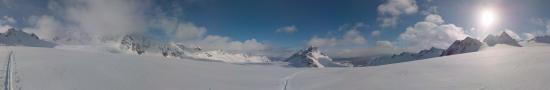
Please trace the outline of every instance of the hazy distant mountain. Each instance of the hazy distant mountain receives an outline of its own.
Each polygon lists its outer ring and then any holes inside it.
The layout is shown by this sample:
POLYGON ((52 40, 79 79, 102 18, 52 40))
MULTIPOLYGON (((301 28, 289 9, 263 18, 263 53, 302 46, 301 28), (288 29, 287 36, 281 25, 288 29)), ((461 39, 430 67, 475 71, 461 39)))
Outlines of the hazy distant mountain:
MULTIPOLYGON (((405 62, 410 61, 425 59, 429 58, 438 57, 444 52, 444 49, 441 49, 433 47, 432 48, 425 50, 421 50, 420 52, 416 53, 407 52, 403 52, 399 54, 387 56, 384 56, 372 59, 362 63, 363 64, 359 64, 359 66, 370 66, 383 65, 397 63, 405 62)), ((358 64, 357 62, 356 64, 358 64)))
POLYGON ((42 40, 36 35, 33 33, 27 33, 20 30, 17 30, 13 28, 10 29, 9 29, 4 33, 0 33, 0 43, 1 45, 14 46, 22 46, 41 47, 52 47, 56 46, 56 44, 46 41, 42 40))
POLYGON ((528 41, 533 41, 543 43, 550 43, 550 36, 538 36, 534 38, 528 41))
POLYGON ((476 39, 475 39, 468 37, 463 40, 457 40, 442 53, 441 56, 445 56, 449 55, 460 54, 464 53, 473 52, 480 50, 483 45, 483 43, 476 39))
POLYGON ((504 32, 500 35, 498 36, 492 35, 488 35, 483 41, 488 44, 486 45, 493 46, 497 44, 506 44, 508 45, 521 47, 521 46, 518 42, 518 41, 512 38, 508 33, 504 32))

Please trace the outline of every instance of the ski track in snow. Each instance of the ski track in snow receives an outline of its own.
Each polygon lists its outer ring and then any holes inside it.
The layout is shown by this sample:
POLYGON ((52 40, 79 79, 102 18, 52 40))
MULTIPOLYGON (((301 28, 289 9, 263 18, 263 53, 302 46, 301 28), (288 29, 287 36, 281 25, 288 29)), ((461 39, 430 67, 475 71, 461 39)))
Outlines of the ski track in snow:
POLYGON ((308 70, 300 70, 302 71, 298 71, 293 73, 289 75, 284 77, 282 80, 283 86, 281 90, 288 90, 288 88, 289 80, 290 80, 296 76, 297 75, 306 71, 308 70))
POLYGON ((14 56, 13 54, 13 51, 10 51, 8 55, 7 62, 5 69, 6 69, 4 73, 5 73, 4 82, 4 90, 13 90, 12 87, 13 89, 12 84, 12 66, 11 62, 12 64, 14 56))

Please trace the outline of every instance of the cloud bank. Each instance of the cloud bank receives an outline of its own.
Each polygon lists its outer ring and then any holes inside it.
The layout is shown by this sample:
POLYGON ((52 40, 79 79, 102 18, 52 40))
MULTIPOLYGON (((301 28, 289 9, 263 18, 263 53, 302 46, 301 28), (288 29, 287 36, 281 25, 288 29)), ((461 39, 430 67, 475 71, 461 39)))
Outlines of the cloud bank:
MULTIPOLYGON (((183 16, 183 8, 177 5, 169 6, 162 6, 156 3, 152 0, 62 0, 60 1, 49 1, 47 7, 50 13, 42 15, 34 15, 30 17, 26 17, 30 26, 22 28, 26 31, 34 32, 44 39, 51 41, 60 40, 72 40, 63 43, 72 42, 101 43, 120 40, 125 35, 140 35, 152 37, 168 42, 183 43, 197 45, 201 46, 206 49, 216 49, 229 50, 239 52, 243 52, 260 51, 268 48, 268 46, 252 38, 252 39, 242 41, 234 40, 228 37, 215 35, 207 35, 207 27, 198 25, 195 23, 180 18, 183 16), (163 7, 170 7, 168 10, 163 7)), ((2 28, 4 25, 4 20, 2 20, 2 28)), ((6 19, 5 22, 12 22, 6 19)))
POLYGON ((357 29, 352 29, 347 31, 341 36, 343 37, 333 37, 323 38, 316 36, 315 36, 309 40, 307 44, 308 46, 327 47, 342 47, 347 46, 362 45, 366 44, 367 41, 363 35, 361 35, 361 31, 360 33, 357 29))
POLYGON ((299 30, 293 25, 292 26, 288 26, 282 27, 276 30, 276 32, 280 33, 284 33, 291 34, 299 30))
POLYGON ((418 12, 418 7, 415 0, 386 0, 383 4, 379 5, 377 9, 380 16, 379 19, 380 22, 381 20, 381 24, 379 24, 383 27, 388 27, 395 26, 397 23, 399 19, 400 15, 406 15, 413 14, 418 12))
POLYGON ((380 56, 387 55, 396 54, 402 52, 403 50, 399 48, 394 46, 392 42, 388 41, 376 41, 376 42, 375 46, 371 47, 365 47, 345 48, 327 48, 327 51, 331 51, 332 52, 327 52, 329 56, 339 58, 346 58, 357 57, 366 58, 366 59, 380 56))
POLYGON ((409 50, 414 52, 419 51, 424 49, 428 49, 432 47, 441 48, 446 48, 450 45, 456 40, 461 40, 468 36, 461 27, 456 26, 453 24, 444 24, 444 21, 441 16, 433 14, 427 15, 424 21, 417 22, 414 26, 407 27, 405 32, 401 34, 398 38, 397 43, 401 45, 406 47, 409 50))
POLYGON ((3 16, 0 20, 0 32, 2 32, 2 33, 7 31, 8 29, 13 28, 12 25, 17 22, 13 17, 5 16, 3 16))

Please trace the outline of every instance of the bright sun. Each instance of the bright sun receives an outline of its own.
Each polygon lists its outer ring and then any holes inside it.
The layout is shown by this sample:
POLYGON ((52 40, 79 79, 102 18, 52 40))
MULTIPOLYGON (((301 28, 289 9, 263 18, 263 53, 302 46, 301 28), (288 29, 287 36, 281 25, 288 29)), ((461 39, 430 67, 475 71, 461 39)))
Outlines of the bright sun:
POLYGON ((495 23, 497 20, 497 16, 496 11, 490 8, 483 8, 480 12, 479 18, 478 19, 480 23, 484 28, 488 28, 495 24, 495 23))

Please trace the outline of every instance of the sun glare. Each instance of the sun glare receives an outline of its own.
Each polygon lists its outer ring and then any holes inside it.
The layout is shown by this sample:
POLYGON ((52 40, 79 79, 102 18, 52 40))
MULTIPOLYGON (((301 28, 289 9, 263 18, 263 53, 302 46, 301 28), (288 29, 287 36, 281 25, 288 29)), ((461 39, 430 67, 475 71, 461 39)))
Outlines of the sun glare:
POLYGON ((480 11, 479 16, 479 18, 478 19, 482 27, 486 28, 490 27, 495 24, 497 20, 497 16, 496 11, 490 8, 484 8, 480 11))

